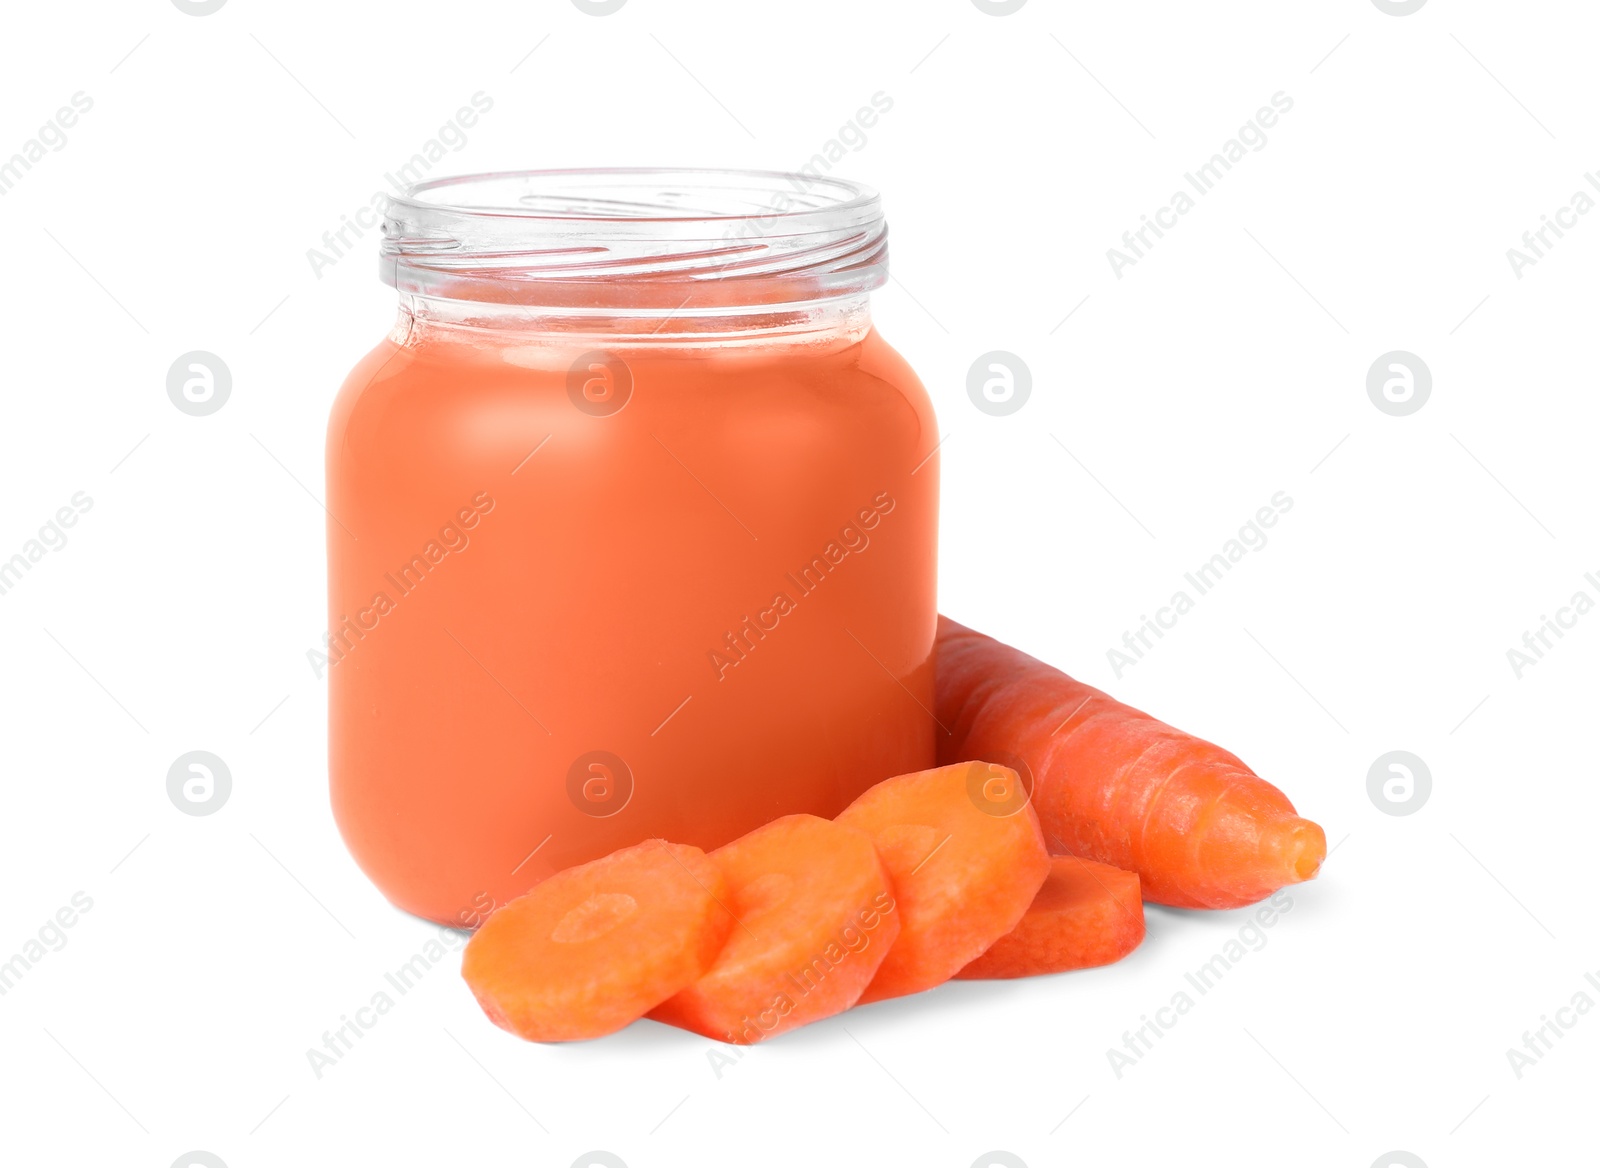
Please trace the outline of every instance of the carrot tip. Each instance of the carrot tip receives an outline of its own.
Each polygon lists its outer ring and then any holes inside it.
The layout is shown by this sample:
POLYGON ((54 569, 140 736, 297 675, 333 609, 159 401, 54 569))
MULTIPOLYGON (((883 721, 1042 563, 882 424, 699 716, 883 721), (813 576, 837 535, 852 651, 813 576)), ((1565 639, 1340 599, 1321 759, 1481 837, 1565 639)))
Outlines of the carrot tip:
POLYGON ((1312 821, 1296 817, 1282 822, 1263 834, 1262 842, 1263 858, 1271 857, 1289 877, 1287 883, 1303 882, 1312 878, 1317 874, 1326 855, 1326 840, 1322 828, 1312 821))

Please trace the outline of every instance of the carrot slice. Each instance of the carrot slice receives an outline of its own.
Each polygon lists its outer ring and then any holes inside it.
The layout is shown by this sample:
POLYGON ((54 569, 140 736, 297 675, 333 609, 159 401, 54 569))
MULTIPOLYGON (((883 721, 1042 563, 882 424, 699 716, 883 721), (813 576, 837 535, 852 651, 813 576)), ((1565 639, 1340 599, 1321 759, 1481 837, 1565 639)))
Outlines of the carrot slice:
POLYGON ((466 946, 461 973, 489 1018, 503 1028, 531 1041, 550 1042, 598 1037, 618 1030, 700 977, 715 959, 734 921, 721 903, 727 891, 719 868, 699 848, 651 840, 556 874, 492 914, 466 946))
POLYGON ((984 757, 1014 762, 1032 773, 1034 803, 1052 852, 1082 856, 1136 872, 1147 900, 1183 907, 1228 908, 1252 904, 1285 885, 1312 878, 1327 853, 1322 827, 1297 815, 1288 798, 1226 750, 1171 727, 1031 657, 940 616, 937 642, 936 697, 938 719, 952 731, 938 740, 941 759, 984 757))
POLYGON ((804 813, 782 817, 713 852, 709 858, 720 867, 728 888, 727 905, 738 920, 716 961, 700 979, 653 1010, 649 1017, 725 1042, 748 1045, 854 1006, 899 935, 900 925, 886 871, 870 838, 860 831, 804 813))
POLYGON ((1145 923, 1137 874, 1078 857, 1060 856, 1052 858, 1050 873, 1018 925, 955 976, 964 979, 1014 978, 1088 968, 1113 963, 1135 950, 1145 936, 1145 923))
POLYGON ((1012 929, 1023 916, 1049 871, 1049 861, 1039 824, 1014 771, 980 762, 968 762, 895 777, 868 789, 836 821, 870 834, 890 875, 900 916, 900 935, 860 999, 863 1003, 918 992, 946 981, 1012 929))

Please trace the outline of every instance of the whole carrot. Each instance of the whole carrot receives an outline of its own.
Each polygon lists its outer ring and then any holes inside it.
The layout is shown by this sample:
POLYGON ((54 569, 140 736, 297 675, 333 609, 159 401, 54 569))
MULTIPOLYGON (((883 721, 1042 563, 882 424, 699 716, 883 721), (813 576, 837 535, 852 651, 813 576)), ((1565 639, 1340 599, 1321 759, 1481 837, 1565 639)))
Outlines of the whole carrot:
POLYGON ((1013 767, 1032 776, 1034 805, 1051 852, 1084 857, 1138 873, 1146 900, 1183 907, 1228 908, 1252 904, 1283 886, 1314 877, 1327 851, 1322 827, 1297 815, 1289 799, 1227 750, 1173 728, 1021 652, 940 616, 936 652, 936 703, 938 719, 948 732, 939 735, 939 763, 979 759, 1013 767))

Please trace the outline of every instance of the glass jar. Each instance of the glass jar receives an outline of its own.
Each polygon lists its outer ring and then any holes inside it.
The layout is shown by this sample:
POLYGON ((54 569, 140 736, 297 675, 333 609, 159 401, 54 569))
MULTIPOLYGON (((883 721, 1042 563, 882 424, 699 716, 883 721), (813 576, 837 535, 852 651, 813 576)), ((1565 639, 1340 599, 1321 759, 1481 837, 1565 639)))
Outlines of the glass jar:
POLYGON ((421 917, 468 927, 553 872, 653 836, 711 849, 784 813, 835 814, 874 781, 935 764, 933 677, 938 439, 931 403, 914 373, 871 327, 867 293, 886 279, 886 233, 878 196, 861 185, 797 173, 606 170, 479 175, 425 182, 389 202, 380 270, 401 296, 395 328, 349 375, 332 409, 328 438, 330 796, 341 832, 356 861, 394 904, 421 917))

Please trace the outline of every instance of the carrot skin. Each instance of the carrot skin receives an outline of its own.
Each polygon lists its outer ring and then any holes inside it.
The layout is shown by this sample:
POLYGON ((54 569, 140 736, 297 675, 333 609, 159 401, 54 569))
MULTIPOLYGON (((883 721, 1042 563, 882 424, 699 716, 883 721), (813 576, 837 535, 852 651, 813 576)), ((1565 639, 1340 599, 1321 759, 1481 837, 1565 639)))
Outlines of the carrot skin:
POLYGON ((1282 886, 1314 877, 1326 853, 1321 826, 1299 816, 1286 796, 1226 750, 1167 725, 1023 653, 941 616, 937 644, 936 713, 948 732, 939 736, 939 762, 981 759, 1018 768, 1033 784, 1032 799, 1051 853, 1080 856, 1138 873, 1146 900, 1184 908, 1234 908, 1257 902, 1282 886))
POLYGON ((1053 856, 1050 874, 1017 926, 956 975, 960 979, 994 979, 1024 977, 1083 969, 1112 963, 1130 954, 1144 940, 1145 923, 1137 874, 1078 857, 1053 856))

